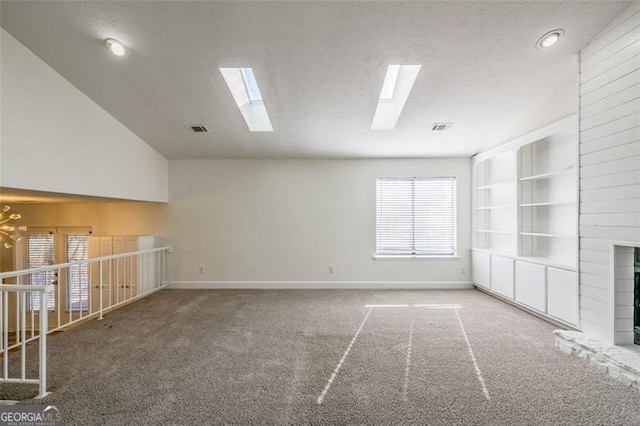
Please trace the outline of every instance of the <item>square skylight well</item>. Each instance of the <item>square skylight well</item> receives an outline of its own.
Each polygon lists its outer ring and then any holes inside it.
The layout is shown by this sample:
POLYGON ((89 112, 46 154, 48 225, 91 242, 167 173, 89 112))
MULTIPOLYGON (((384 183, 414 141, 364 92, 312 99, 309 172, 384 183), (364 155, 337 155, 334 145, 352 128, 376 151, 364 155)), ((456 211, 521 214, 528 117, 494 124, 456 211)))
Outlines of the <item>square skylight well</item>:
POLYGON ((271 132, 273 129, 263 101, 261 93, 252 68, 247 67, 241 68, 219 68, 245 121, 252 132, 271 132))
POLYGON ((372 130, 393 130, 395 127, 421 68, 421 65, 389 65, 387 71, 380 95, 378 103, 371 127, 372 130))

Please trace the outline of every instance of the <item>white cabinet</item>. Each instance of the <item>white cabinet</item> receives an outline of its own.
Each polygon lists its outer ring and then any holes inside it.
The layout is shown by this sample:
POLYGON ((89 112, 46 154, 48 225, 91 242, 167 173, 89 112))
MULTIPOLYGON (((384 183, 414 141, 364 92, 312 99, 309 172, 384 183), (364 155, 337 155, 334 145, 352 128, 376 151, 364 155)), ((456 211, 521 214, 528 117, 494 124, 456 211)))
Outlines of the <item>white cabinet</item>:
POLYGON ((492 255, 491 258, 491 289, 496 292, 508 298, 513 299, 514 297, 514 260, 510 258, 492 255))
POLYGON ((487 288, 491 288, 491 255, 488 253, 473 251, 472 254, 472 279, 474 283, 483 287, 487 288))
POLYGON ((515 282, 516 288, 515 295, 516 301, 542 312, 545 312, 546 308, 547 293, 546 288, 546 266, 520 261, 516 261, 516 274, 515 282))
POLYGON ((572 324, 577 325, 578 321, 578 303, 577 278, 575 272, 566 270, 549 267, 547 271, 548 298, 547 303, 547 313, 552 316, 572 324))

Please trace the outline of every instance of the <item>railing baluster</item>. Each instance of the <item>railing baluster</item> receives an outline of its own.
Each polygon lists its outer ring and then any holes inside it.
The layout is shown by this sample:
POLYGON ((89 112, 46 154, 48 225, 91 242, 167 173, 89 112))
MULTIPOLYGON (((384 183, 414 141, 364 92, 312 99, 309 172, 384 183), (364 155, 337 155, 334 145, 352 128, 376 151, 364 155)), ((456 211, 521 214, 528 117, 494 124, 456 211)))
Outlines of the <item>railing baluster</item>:
MULTIPOLYGON (((54 309, 56 310, 55 314, 57 317, 57 328, 61 327, 62 322, 61 321, 61 316, 63 307, 61 300, 62 294, 60 280, 61 282, 60 268, 57 271, 57 280, 54 280, 58 283, 54 288, 54 292, 53 296, 55 301, 57 298, 57 303, 54 303, 54 309)), ((50 294, 46 294, 45 298, 48 300, 50 294)), ((46 311, 48 315, 48 308, 46 311)))
POLYGON ((15 307, 16 305, 15 314, 15 323, 14 334, 16 342, 16 345, 20 343, 20 312, 18 308, 19 304, 19 293, 15 293, 15 307))
MULTIPOLYGON (((3 296, 0 295, 0 330, 4 336, 5 332, 4 327, 5 322, 4 321, 4 313, 6 310, 4 305, 3 296)), ((4 338, 0 338, 0 352, 4 353, 3 354, 3 357, 7 355, 4 354, 5 349, 5 345, 4 338)))
POLYGON ((116 297, 116 304, 120 303, 119 302, 119 296, 120 292, 119 287, 120 289, 119 278, 119 260, 121 259, 116 259, 115 266, 115 271, 116 281, 115 285, 116 297))
POLYGON ((46 395, 46 341, 47 333, 86 319, 97 316, 102 320, 105 310, 113 309, 131 300, 135 300, 163 287, 166 280, 166 247, 161 248, 107 256, 99 258, 23 270, 0 273, 0 350, 2 361, 0 382, 27 383, 39 384, 39 397, 46 395), (27 357, 28 343, 39 341, 38 379, 27 377, 28 367, 31 357, 27 357), (16 378, 9 377, 9 349, 20 350, 20 367, 15 369, 16 378), (95 296, 93 296, 92 275, 97 269, 99 273, 98 292, 99 306, 94 309, 95 296), (70 283, 79 280, 79 286, 72 297, 70 283), (49 306, 50 301, 57 312, 51 312, 49 306), (104 291, 108 291, 108 304, 104 297, 104 291), (12 318, 15 300, 15 324, 12 318), (8 280, 13 284, 4 284, 8 280), (50 330, 50 321, 54 327, 50 330))
POLYGON ((9 378, 8 373, 9 351, 8 337, 9 333, 8 320, 8 312, 9 292, 3 292, 4 318, 4 322, 5 328, 3 331, 3 336, 4 346, 5 350, 3 358, 3 376, 6 380, 9 378))
POLYGON ((112 261, 108 259, 108 304, 107 308, 110 308, 112 305, 112 261))
POLYGON ((21 357, 21 376, 22 380, 26 380, 26 292, 17 292, 16 294, 20 296, 20 303, 18 308, 21 313, 20 316, 22 322, 21 357))
POLYGON ((92 281, 91 283, 92 277, 92 262, 88 262, 88 273, 87 280, 88 302, 88 312, 90 316, 93 312, 93 308, 92 291, 92 281))
MULTIPOLYGON (((48 321, 47 316, 41 315, 40 319, 39 360, 39 393, 38 397, 41 398, 47 394, 46 389, 46 339, 48 325, 48 321)), ((46 289, 41 291, 41 299, 43 295, 48 298, 46 289)))
MULTIPOLYGON (((31 338, 35 337, 36 332, 35 321, 35 311, 33 308, 33 306, 30 306, 30 310, 31 328, 31 338)), ((30 294, 28 299, 31 303, 31 305, 33 305, 33 296, 34 295, 30 294)), ((20 280, 18 280, 19 285, 20 284, 20 280)))
POLYGON ((102 320, 103 318, 103 262, 101 259, 99 262, 99 291, 98 295, 99 297, 99 319, 102 320))

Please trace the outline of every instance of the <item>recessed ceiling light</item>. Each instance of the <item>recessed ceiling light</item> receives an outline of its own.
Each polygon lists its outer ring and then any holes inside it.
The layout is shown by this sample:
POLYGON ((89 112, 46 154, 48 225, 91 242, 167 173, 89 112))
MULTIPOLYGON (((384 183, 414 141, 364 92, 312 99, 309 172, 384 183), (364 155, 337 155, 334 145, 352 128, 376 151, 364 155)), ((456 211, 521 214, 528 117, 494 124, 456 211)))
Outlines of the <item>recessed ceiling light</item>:
POLYGON ((120 42, 114 39, 110 38, 109 38, 105 40, 105 44, 115 56, 124 56, 126 52, 125 46, 120 42))
POLYGON ((256 79, 252 69, 248 67, 243 67, 239 68, 220 68, 223 77, 250 131, 255 132, 271 132, 273 129, 256 79))
POLYGON ((537 40, 536 46, 538 49, 542 49, 547 48, 553 45, 558 41, 560 37, 564 35, 564 30, 560 29, 555 29, 545 34, 537 40))
POLYGON ((421 68, 421 65, 389 65, 387 71, 381 91, 378 103, 371 127, 372 130, 393 130, 395 127, 421 68))

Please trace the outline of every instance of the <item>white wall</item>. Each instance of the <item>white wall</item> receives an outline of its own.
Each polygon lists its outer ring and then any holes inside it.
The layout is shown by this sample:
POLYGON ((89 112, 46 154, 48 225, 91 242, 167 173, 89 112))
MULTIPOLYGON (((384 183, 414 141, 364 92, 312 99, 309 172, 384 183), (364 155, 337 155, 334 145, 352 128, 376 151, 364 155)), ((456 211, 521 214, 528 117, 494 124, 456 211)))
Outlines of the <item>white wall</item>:
POLYGON ((636 2, 599 36, 581 52, 580 97, 581 134, 580 155, 580 306, 581 328, 586 332, 608 340, 612 337, 611 322, 611 275, 610 254, 612 241, 640 241, 640 3, 636 2))
POLYGON ((396 286, 422 285, 469 282, 470 212, 470 159, 427 159, 421 160, 183 160, 170 162, 170 198, 167 231, 175 252, 169 256, 170 278, 189 286, 259 286, 261 282, 296 282, 285 285, 315 285, 309 281, 334 282, 328 285, 351 287, 374 285, 387 285, 391 282, 404 282, 396 286), (461 260, 372 260, 375 249, 375 178, 385 176, 456 176, 458 188, 458 249, 461 260), (335 273, 329 273, 329 265, 335 266, 335 273), (200 265, 204 266, 204 274, 199 273, 200 265))
POLYGON ((5 31, 1 30, 0 37, 2 62, 1 67, 1 107, 0 182, 3 187, 150 201, 168 201, 168 161, 101 108, 5 31))
MULTIPOLYGON (((578 55, 562 58, 556 65, 554 70, 556 82, 555 87, 550 87, 548 91, 540 94, 539 99, 534 103, 530 109, 522 112, 522 119, 509 124, 505 123, 506 126, 510 126, 510 134, 518 136, 530 133, 533 129, 537 129, 555 122, 559 119, 573 115, 577 112, 579 95, 578 72, 578 55)), ((545 52, 538 52, 541 54, 547 53, 545 52)))

